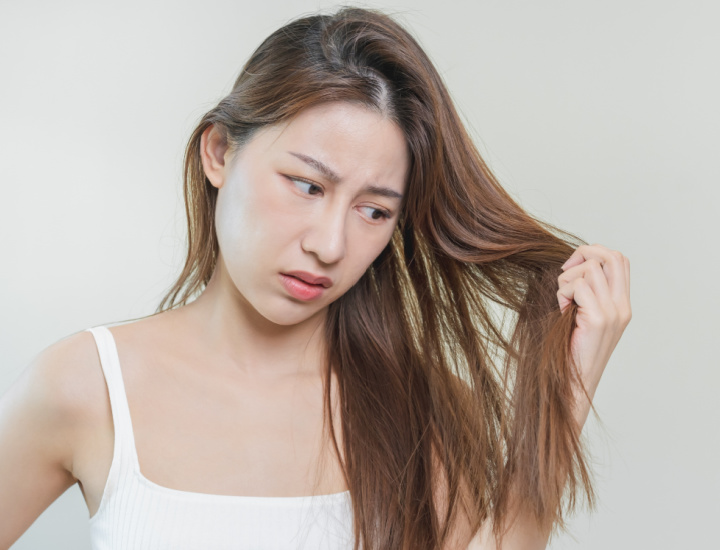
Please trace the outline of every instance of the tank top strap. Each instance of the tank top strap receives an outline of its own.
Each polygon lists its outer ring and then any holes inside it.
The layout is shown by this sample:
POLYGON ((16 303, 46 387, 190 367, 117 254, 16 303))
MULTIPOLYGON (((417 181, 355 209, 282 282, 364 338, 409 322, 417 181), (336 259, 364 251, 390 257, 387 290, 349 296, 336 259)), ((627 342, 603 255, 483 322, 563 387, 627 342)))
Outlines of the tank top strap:
POLYGON ((114 447, 112 465, 108 481, 110 485, 126 472, 139 469, 130 413, 117 350, 114 338, 110 330, 105 325, 85 329, 93 334, 97 347, 103 372, 107 385, 110 401, 114 430, 114 447))

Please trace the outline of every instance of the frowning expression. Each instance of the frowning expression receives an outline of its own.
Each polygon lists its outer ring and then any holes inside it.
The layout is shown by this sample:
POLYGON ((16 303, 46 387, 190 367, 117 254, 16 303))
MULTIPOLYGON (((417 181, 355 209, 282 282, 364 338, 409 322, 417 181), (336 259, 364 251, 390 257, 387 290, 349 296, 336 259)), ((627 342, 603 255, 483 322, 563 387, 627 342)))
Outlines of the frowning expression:
POLYGON ((225 154, 225 164, 219 177, 208 178, 219 188, 216 209, 216 228, 220 249, 219 268, 224 269, 240 297, 268 320, 283 325, 298 323, 320 312, 354 285, 389 242, 399 217, 409 166, 407 144, 401 129, 391 120, 363 106, 342 102, 332 102, 308 108, 286 123, 261 128, 238 152, 225 154), (322 285, 307 283, 313 276, 327 278, 322 285))

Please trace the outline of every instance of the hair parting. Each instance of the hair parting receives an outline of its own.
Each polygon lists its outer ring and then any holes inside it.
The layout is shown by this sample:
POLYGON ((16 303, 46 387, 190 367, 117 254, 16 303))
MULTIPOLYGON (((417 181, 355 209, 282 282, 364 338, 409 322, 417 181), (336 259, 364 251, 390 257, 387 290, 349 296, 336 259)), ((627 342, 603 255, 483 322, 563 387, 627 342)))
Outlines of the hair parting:
MULTIPOLYGON (((462 513, 471 528, 460 543, 465 545, 485 521, 491 520, 497 538, 509 521, 513 496, 522 500, 544 528, 561 527, 583 493, 592 508, 595 497, 580 435, 572 415, 574 384, 581 384, 569 350, 577 306, 559 311, 556 293, 560 267, 583 240, 526 213, 501 186, 479 155, 436 68, 415 39, 392 18, 376 10, 345 7, 334 13, 295 18, 265 39, 244 65, 230 93, 203 117, 190 137, 184 159, 184 188, 188 233, 186 259, 180 275, 158 306, 157 313, 184 304, 208 285, 219 251, 213 222, 217 191, 205 177, 200 156, 200 138, 207 127, 214 124, 233 149, 240 149, 260 127, 287 121, 307 107, 330 101, 353 101, 384 114, 403 130, 410 156, 409 180, 400 219, 390 242, 348 293, 330 305, 325 330, 327 353, 325 417, 332 429, 331 372, 337 376, 343 438, 343 470, 352 496, 356 550, 449 548, 462 513)), ((339 457, 339 445, 333 434, 332 442, 339 457)))

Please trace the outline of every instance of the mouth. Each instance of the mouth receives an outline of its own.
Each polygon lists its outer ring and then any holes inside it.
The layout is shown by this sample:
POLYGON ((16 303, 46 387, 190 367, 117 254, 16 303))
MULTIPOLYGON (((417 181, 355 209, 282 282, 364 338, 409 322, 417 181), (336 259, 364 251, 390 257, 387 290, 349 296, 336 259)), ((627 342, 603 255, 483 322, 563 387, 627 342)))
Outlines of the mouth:
POLYGON ((282 274, 299 280, 309 285, 320 286, 324 288, 329 288, 333 283, 331 279, 327 277, 313 274, 308 272, 300 271, 290 271, 292 272, 282 273, 282 274))
POLYGON ((326 291, 326 287, 321 284, 316 284, 310 283, 296 276, 283 273, 279 274, 283 286, 288 293, 294 298, 304 301, 308 301, 316 299, 326 291))

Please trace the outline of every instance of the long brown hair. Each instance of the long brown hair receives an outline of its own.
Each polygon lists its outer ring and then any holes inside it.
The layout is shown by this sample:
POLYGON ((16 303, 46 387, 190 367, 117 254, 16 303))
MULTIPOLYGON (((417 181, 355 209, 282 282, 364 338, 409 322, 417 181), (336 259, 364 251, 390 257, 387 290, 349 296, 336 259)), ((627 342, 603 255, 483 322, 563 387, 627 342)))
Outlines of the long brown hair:
POLYGON ((186 146, 184 185, 188 230, 187 257, 181 273, 158 307, 157 313, 182 305, 207 286, 219 253, 214 218, 217 189, 205 178, 200 155, 201 134, 213 124, 234 150, 242 147, 259 127, 286 121, 307 107, 329 101, 359 102, 386 115, 400 126, 409 144, 410 168, 405 202, 393 238, 359 281, 329 307, 325 331, 327 350, 324 408, 336 454, 340 452, 332 427, 331 371, 338 379, 345 462, 341 462, 353 502, 355 549, 433 549, 445 546, 461 509, 474 533, 485 520, 492 520, 496 537, 509 516, 512 494, 516 494, 544 528, 564 526, 564 518, 583 493, 592 507, 594 495, 577 424, 573 419, 573 383, 581 384, 569 350, 577 308, 574 304, 561 315, 556 297, 560 267, 582 240, 526 213, 501 186, 484 163, 460 119, 441 77, 417 41, 391 17, 375 10, 344 7, 334 14, 298 17, 270 35, 247 60, 230 93, 202 118, 186 146))

